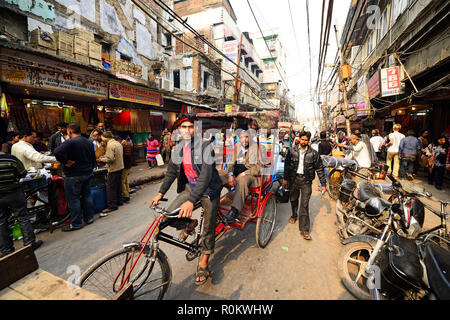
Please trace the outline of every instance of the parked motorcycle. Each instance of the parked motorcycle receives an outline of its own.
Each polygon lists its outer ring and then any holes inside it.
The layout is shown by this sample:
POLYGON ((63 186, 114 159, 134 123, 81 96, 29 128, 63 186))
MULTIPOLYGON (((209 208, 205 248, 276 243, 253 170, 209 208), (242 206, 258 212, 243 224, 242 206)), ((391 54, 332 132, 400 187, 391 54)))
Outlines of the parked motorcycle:
POLYGON ((413 300, 428 299, 450 299, 450 252, 436 244, 432 239, 437 238, 450 244, 450 242, 433 232, 425 234, 420 239, 408 239, 398 234, 398 226, 405 224, 405 208, 403 203, 386 203, 389 214, 389 218, 379 238, 368 235, 359 235, 343 240, 344 247, 340 254, 338 262, 338 271, 344 285, 357 299, 409 299, 413 300))
POLYGON ((389 209, 392 203, 398 204, 402 209, 403 218, 399 221, 394 222, 395 232, 404 237, 413 239, 418 236, 423 226, 425 214, 424 205, 417 197, 426 197, 432 194, 421 192, 407 192, 397 180, 393 180, 392 184, 382 183, 373 183, 369 181, 362 181, 357 185, 355 181, 346 178, 341 185, 338 199, 336 205, 337 222, 341 239, 346 239, 352 236, 366 234, 380 236, 384 227, 387 223, 389 219, 389 209))

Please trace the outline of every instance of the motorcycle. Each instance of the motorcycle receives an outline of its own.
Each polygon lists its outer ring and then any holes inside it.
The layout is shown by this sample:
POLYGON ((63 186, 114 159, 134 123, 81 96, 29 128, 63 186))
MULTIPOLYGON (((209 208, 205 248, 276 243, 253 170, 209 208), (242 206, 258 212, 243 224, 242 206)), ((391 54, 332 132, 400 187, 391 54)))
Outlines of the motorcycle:
POLYGON ((353 180, 347 179, 342 182, 340 188, 339 197, 336 203, 337 222, 339 230, 339 234, 342 240, 357 235, 366 234, 380 236, 384 227, 387 223, 389 219, 389 209, 392 203, 400 205, 402 209, 403 219, 400 221, 395 221, 394 226, 395 232, 404 237, 413 239, 418 236, 423 226, 425 214, 424 204, 417 197, 431 197, 431 194, 422 192, 407 192, 398 180, 392 181, 392 184, 384 183, 373 183, 369 181, 363 181, 358 184, 353 180))
POLYGON ((431 238, 437 238, 450 244, 449 241, 432 232, 427 233, 418 239, 409 239, 397 234, 398 226, 405 223, 404 206, 400 203, 386 203, 389 213, 389 219, 378 239, 369 235, 359 235, 351 237, 343 241, 344 247, 339 255, 338 266, 339 274, 344 285, 356 298, 365 300, 374 299, 378 300, 387 299, 408 299, 412 300, 429 299, 450 299, 450 252, 436 244, 431 238))

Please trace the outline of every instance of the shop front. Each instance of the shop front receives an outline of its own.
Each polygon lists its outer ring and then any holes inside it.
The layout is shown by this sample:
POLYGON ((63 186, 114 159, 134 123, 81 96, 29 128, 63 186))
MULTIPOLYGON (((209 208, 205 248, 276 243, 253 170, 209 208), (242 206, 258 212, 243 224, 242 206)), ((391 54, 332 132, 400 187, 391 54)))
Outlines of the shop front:
POLYGON ((93 71, 63 62, 42 57, 31 53, 0 47, 0 77, 2 96, 9 111, 3 115, 2 121, 6 124, 6 130, 2 132, 2 135, 10 131, 16 132, 28 128, 32 128, 43 134, 47 138, 56 131, 56 124, 63 121, 68 123, 75 122, 80 124, 83 134, 88 134, 97 120, 97 105, 108 98, 108 75, 93 71))

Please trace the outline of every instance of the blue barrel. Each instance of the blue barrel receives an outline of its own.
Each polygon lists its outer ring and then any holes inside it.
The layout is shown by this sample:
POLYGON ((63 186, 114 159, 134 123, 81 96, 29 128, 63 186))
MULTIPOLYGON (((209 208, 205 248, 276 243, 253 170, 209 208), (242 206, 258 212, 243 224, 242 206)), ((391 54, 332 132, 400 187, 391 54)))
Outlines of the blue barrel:
POLYGON ((102 185, 95 185, 91 187, 91 194, 94 205, 95 213, 98 213, 102 211, 107 208, 107 202, 106 189, 105 185, 101 184, 102 185))

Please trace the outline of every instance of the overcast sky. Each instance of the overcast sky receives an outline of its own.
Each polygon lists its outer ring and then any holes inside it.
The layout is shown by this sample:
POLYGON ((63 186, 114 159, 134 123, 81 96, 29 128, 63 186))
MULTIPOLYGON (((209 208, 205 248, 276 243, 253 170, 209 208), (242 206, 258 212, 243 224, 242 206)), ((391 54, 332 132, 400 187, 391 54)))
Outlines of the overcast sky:
MULTIPOLYGON (((312 85, 310 82, 308 38, 307 29, 306 0, 290 0, 295 30, 294 33, 291 20, 288 0, 249 0, 254 12, 263 31, 273 29, 279 29, 282 42, 287 51, 288 60, 287 65, 288 82, 291 94, 295 96, 297 113, 305 117, 315 117, 314 108, 309 96, 310 88, 314 91, 317 79, 318 67, 318 58, 320 43, 320 37, 322 10, 322 1, 314 0, 309 1, 312 65, 312 85)), ((329 45, 325 63, 333 63, 336 56, 337 49, 334 25, 336 24, 339 31, 345 23, 351 0, 335 0, 334 3, 331 30, 329 37, 329 45)), ((249 8, 247 0, 230 0, 238 20, 238 25, 241 31, 260 32, 249 8)), ((324 82, 331 69, 326 67, 323 78, 324 82)), ((316 115, 319 110, 316 105, 316 115)), ((326 19, 325 11, 324 26, 326 19)))

